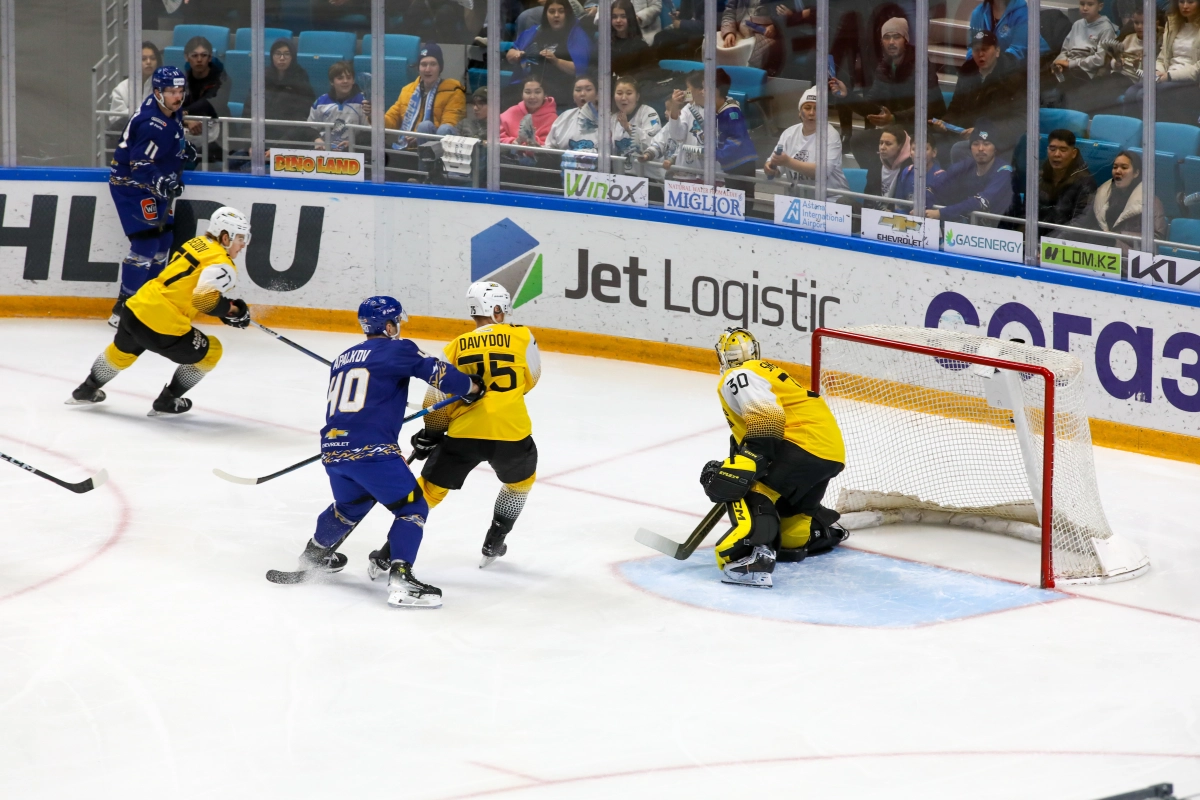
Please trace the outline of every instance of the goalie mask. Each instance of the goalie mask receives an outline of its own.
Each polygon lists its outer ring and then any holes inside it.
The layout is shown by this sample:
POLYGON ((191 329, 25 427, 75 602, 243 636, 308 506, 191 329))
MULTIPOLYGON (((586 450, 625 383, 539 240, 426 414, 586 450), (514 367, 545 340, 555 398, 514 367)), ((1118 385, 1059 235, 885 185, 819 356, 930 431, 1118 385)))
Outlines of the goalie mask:
POLYGON ((727 328, 720 336, 715 346, 720 366, 722 372, 740 366, 748 361, 759 360, 761 356, 760 344, 751 332, 743 328, 727 328))
POLYGON ((500 284, 489 281, 479 281, 470 285, 467 294, 469 316, 490 318, 495 323, 495 309, 499 308, 501 313, 507 316, 511 313, 511 299, 507 290, 500 284))

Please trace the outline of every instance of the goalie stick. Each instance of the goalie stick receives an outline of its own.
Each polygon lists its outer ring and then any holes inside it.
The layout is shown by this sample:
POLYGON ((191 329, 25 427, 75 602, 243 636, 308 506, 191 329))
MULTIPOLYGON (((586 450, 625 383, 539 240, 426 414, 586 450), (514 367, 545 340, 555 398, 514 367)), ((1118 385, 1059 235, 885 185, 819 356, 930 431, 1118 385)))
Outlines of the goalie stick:
POLYGON ((91 477, 78 483, 69 483, 46 473, 1 452, 0 458, 22 469, 74 492, 80 494, 88 492, 104 484, 108 478, 106 470, 102 469, 91 477))
MULTIPOLYGON (((307 570, 285 571, 272 569, 268 570, 265 577, 270 582, 283 585, 292 585, 305 583, 321 574, 335 574, 316 570, 307 570)), ((345 541, 357 526, 357 522, 333 547, 334 552, 345 541)), ((405 464, 411 464, 416 455, 415 451, 405 460, 405 464)))
POLYGON ((724 503, 717 503, 707 514, 688 538, 682 543, 678 543, 647 529, 639 529, 635 535, 634 540, 678 560, 687 560, 708 534, 716 525, 724 514, 726 507, 724 503))
MULTIPOLYGON (((213 473, 218 477, 229 482, 247 485, 254 485, 261 484, 301 468, 320 459, 322 454, 318 454, 271 474, 256 478, 246 478, 234 475, 217 468, 213 468, 213 473)), ((446 406, 461 399, 459 396, 452 396, 407 417, 402 420, 401 426, 446 406)))
POLYGON ((251 324, 285 344, 305 354, 327 366, 331 366, 331 362, 263 325, 251 319, 251 324))

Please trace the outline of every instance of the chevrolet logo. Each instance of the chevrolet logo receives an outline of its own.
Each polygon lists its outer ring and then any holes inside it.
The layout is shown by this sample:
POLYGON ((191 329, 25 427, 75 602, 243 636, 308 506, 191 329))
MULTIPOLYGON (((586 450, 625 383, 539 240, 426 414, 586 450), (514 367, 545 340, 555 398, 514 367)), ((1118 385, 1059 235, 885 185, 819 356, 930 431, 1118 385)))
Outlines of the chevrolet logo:
POLYGON ((880 218, 879 222, 889 226, 895 231, 901 233, 906 233, 920 229, 922 227, 920 222, 908 218, 898 214, 893 216, 880 218))
POLYGON ((329 439, 333 439, 348 435, 349 431, 335 428, 331 428, 326 434, 324 438, 329 439))

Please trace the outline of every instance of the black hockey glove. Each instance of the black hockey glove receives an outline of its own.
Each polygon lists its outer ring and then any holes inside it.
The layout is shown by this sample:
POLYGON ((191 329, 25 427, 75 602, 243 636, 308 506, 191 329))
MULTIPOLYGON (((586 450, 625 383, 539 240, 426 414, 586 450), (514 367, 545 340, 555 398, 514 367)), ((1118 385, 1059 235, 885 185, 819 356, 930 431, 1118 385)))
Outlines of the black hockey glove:
POLYGON ((188 163, 196 163, 200 161, 202 154, 200 150, 193 144, 189 141, 185 140, 185 143, 183 155, 183 160, 188 163))
POLYGON ((462 396, 462 402, 466 405, 470 405, 476 402, 485 394, 486 390, 485 384, 482 378, 478 375, 470 374, 468 376, 477 389, 476 392, 462 396))
POLYGON ((714 460, 707 463, 702 470, 700 482, 710 500, 715 503, 732 502, 741 499, 748 493, 756 478, 757 466, 751 458, 738 453, 722 462, 714 460))
POLYGON ((183 188, 181 182, 177 176, 169 174, 165 174, 156 179, 151 190, 158 196, 168 200, 173 200, 182 194, 183 188))
POLYGON ((423 428, 414 434, 410 440, 413 449, 412 460, 418 461, 426 459, 432 452, 441 440, 443 434, 439 432, 432 432, 423 428))
POLYGON ((249 326, 251 317, 247 304, 243 300, 238 299, 234 300, 230 300, 230 307, 227 313, 220 317, 222 323, 228 326, 243 329, 249 326))

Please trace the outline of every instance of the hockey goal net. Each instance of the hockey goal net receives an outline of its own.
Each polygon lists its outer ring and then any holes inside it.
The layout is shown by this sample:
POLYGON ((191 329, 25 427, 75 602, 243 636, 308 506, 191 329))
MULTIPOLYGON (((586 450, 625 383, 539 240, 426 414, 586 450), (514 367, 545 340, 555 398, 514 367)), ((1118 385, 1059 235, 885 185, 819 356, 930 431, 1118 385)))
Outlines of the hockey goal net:
POLYGON ((967 526, 1027 539, 1041 544, 1041 586, 1049 588, 1062 583, 1098 583, 1132 578, 1148 569, 1148 561, 1135 544, 1112 533, 1101 505, 1094 469, 1089 421, 1085 411, 1084 372, 1080 359, 1062 351, 953 331, 892 326, 815 330, 812 342, 812 389, 824 395, 843 432, 847 449, 846 469, 830 483, 824 503, 842 513, 848 529, 900 522, 967 526))

